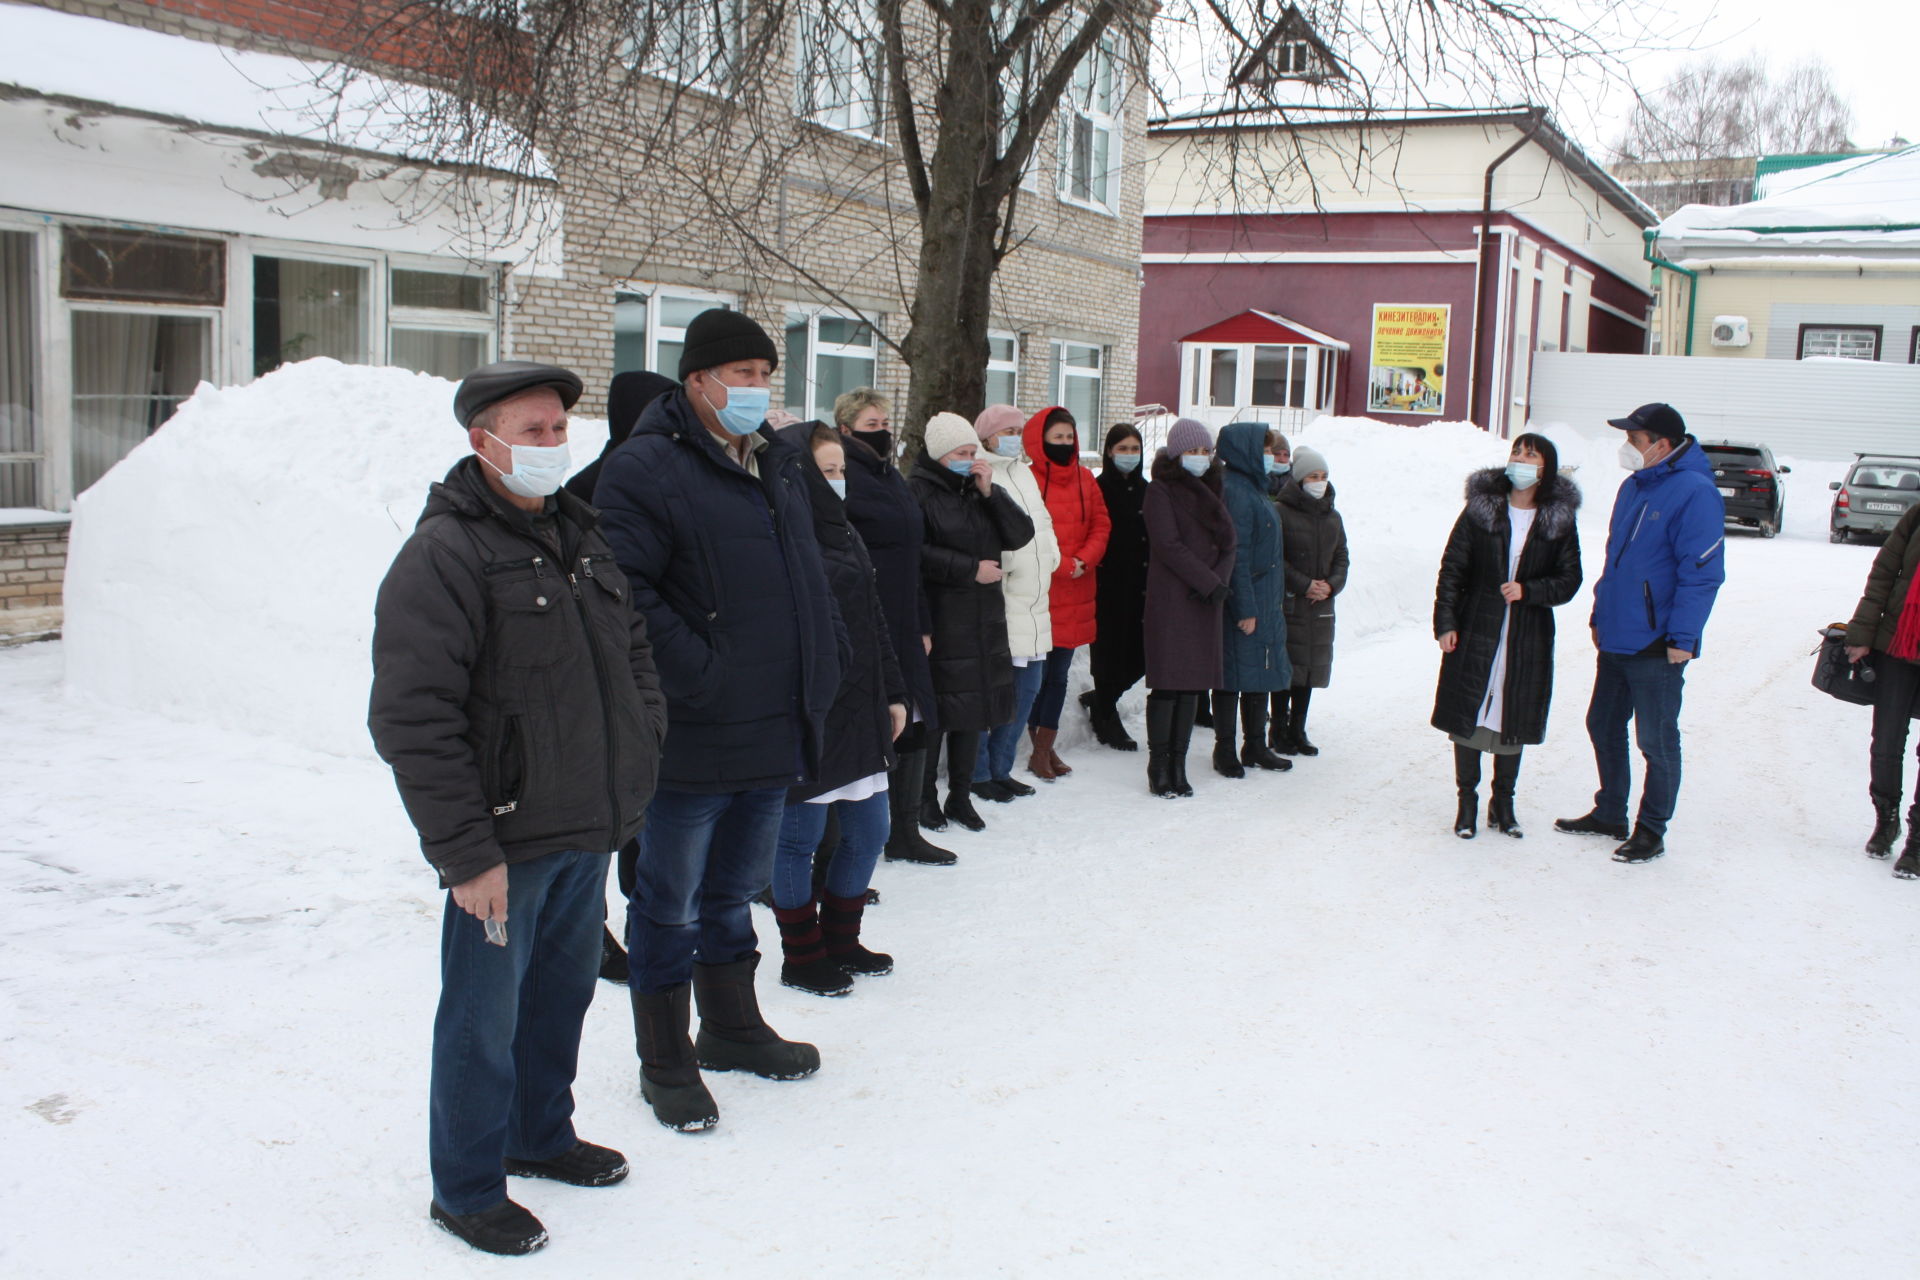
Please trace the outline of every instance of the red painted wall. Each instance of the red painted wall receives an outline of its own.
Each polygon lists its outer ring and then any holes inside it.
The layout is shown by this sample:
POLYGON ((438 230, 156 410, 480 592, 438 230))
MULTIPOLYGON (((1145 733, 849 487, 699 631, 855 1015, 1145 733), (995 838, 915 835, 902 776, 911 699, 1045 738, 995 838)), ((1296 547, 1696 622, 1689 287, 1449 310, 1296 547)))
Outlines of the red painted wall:
POLYGON ((503 84, 514 78, 513 63, 528 50, 525 34, 500 25, 469 24, 439 8, 425 10, 404 0, 142 0, 152 7, 285 41, 341 52, 361 59, 459 80, 470 73, 469 62, 487 52, 497 56, 503 84))

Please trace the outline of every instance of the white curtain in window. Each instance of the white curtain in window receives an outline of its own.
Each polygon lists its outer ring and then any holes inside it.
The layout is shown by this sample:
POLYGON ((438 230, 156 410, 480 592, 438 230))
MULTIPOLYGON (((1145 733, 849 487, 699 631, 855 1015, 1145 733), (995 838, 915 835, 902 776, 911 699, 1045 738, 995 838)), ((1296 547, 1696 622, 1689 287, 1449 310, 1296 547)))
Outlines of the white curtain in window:
MULTIPOLYGON (((22 232, 0 232, 0 454, 39 454, 37 382, 35 376, 36 334, 34 307, 33 236, 22 232)), ((0 507, 29 507, 38 505, 38 461, 0 462, 0 507)))
POLYGON ((204 317, 163 314, 76 311, 73 315, 73 482, 76 493, 88 487, 164 422, 210 371, 211 321, 204 317))
POLYGON ((366 360, 363 322, 364 268, 339 264, 280 259, 280 307, 282 359, 289 361, 325 355, 349 364, 366 360))

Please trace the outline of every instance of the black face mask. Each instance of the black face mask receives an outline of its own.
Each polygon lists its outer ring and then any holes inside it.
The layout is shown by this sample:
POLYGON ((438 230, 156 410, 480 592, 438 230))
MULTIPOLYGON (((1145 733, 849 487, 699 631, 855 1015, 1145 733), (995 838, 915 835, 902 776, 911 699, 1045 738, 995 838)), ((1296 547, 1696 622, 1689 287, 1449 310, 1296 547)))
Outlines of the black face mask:
POLYGON ((1077 450, 1073 441, 1063 443, 1043 443, 1043 452, 1048 460, 1057 466, 1067 466, 1077 457, 1077 450))
POLYGON ((891 461, 893 450, 893 433, 889 430, 879 430, 877 431, 850 431, 852 437, 871 448, 884 459, 891 461))

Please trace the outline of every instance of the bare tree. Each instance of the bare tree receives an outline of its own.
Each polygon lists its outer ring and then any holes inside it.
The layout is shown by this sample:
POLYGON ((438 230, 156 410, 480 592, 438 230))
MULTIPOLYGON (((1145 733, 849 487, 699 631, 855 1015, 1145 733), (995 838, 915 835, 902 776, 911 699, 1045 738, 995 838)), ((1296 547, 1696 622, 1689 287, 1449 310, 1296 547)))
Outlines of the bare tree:
POLYGON ((345 7, 337 34, 319 42, 342 58, 322 79, 323 102, 359 101, 397 67, 436 92, 393 111, 421 149, 442 160, 551 178, 568 207, 567 252, 596 253, 595 229, 618 225, 625 255, 702 236, 712 270, 737 278, 799 280, 829 303, 885 289, 908 318, 904 328, 879 335, 910 367, 909 394, 901 419, 910 442, 934 410, 977 411, 983 403, 996 278, 1036 225, 1021 201, 1030 169, 1049 155, 1061 187, 1113 179, 1100 135, 1078 125, 1088 111, 1166 110, 1173 93, 1226 85, 1230 69, 1261 51, 1277 23, 1305 18, 1337 53, 1340 73, 1308 84, 1254 77, 1211 100, 1284 112, 1306 100, 1363 113, 1384 102, 1421 106, 1452 90, 1549 101, 1577 75, 1603 69, 1630 43, 1609 20, 1628 10, 1624 0, 1569 0, 1558 10, 1476 0, 1311 0, 1299 6, 1252 0, 339 0, 345 7), (517 129, 518 146, 503 144, 495 120, 517 129))
POLYGON ((1654 93, 1640 95, 1616 149, 1622 159, 1643 162, 1686 162, 1783 153, 1817 153, 1849 150, 1853 119, 1824 62, 1807 58, 1777 75, 1759 54, 1736 59, 1710 58, 1693 63, 1654 93))

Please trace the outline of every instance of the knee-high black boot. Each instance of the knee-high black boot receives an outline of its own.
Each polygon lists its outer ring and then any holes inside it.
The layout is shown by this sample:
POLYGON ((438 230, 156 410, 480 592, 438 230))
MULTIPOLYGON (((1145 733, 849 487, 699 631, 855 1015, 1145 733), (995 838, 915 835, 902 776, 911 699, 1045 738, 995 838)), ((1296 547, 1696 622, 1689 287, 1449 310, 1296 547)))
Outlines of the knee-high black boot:
POLYGON ((1291 761, 1269 749, 1266 734, 1266 722, 1270 695, 1264 692, 1251 692, 1240 695, 1240 711, 1244 738, 1240 758, 1242 765, 1273 771, 1285 771, 1291 768, 1291 761))
POLYGON ((956 733, 947 735, 949 789, 944 805, 944 814, 968 831, 984 831, 985 823, 972 804, 971 785, 982 735, 978 732, 956 733))
POLYGON ((1245 771, 1239 761, 1236 745, 1240 729, 1238 713, 1238 695, 1232 692, 1215 690, 1211 694, 1212 722, 1215 738, 1212 760, 1216 772, 1228 778, 1245 778, 1245 771))
POLYGON ((1481 776, 1480 752, 1468 747, 1454 744, 1454 752, 1458 806, 1454 829, 1457 836, 1463 839, 1473 839, 1477 833, 1478 796, 1477 791, 1481 776))
POLYGON ((1155 796, 1172 797, 1174 793, 1170 769, 1172 733, 1178 694, 1156 690, 1149 693, 1146 704, 1147 750, 1147 772, 1150 792, 1155 796))
POLYGON ((918 819, 924 787, 926 749, 902 754, 889 779, 890 830, 884 853, 887 860, 912 862, 928 865, 951 865, 956 861, 955 854, 930 843, 922 836, 918 819))
POLYGON ((1511 838, 1522 838, 1524 834, 1517 820, 1514 808, 1515 789, 1520 768, 1521 754, 1516 752, 1512 754, 1495 754, 1493 769, 1491 794, 1488 809, 1488 821, 1491 828, 1511 838))
POLYGON ((1186 692, 1179 695, 1174 710, 1169 755, 1169 771, 1173 795, 1185 797, 1195 794, 1186 773, 1186 760, 1200 704, 1208 697, 1207 692, 1186 692))
POLYGON ((939 803, 939 762, 944 734, 928 734, 928 743, 924 755, 916 818, 918 825, 924 829, 937 831, 944 830, 948 824, 948 820, 939 803))
POLYGON ((1270 716, 1267 741, 1270 749, 1277 754, 1284 756, 1292 753, 1290 745, 1290 725, 1291 699, 1289 690, 1278 690, 1269 694, 1270 716))
POLYGON ((1312 694, 1312 687, 1296 686, 1291 690, 1290 741, 1294 754, 1311 757, 1319 755, 1318 748, 1307 738, 1305 727, 1312 694))

